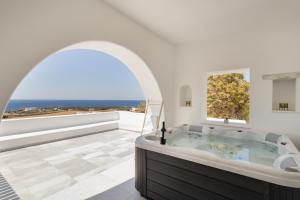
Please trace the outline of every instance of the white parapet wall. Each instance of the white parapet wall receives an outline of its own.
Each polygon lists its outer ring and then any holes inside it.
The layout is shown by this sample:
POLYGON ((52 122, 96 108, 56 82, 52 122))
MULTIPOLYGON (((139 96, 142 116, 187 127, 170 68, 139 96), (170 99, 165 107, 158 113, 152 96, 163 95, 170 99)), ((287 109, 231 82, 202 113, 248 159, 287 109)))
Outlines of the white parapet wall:
MULTIPOLYGON (((37 117, 1 120, 0 129, 0 151, 4 151, 39 144, 60 140, 97 133, 107 131, 118 129, 121 129, 139 132, 141 131, 144 118, 144 114, 125 111, 118 111, 114 112, 103 112, 81 113, 70 115, 37 117)), ((149 120, 146 120, 144 132, 151 131, 152 129, 152 124, 149 120)))
POLYGON ((144 113, 137 113, 125 111, 119 111, 120 119, 119 124, 119 128, 121 129, 133 131, 139 132, 141 131, 144 118, 144 113))
POLYGON ((85 113, 69 115, 55 116, 36 117, 30 118, 26 118, 12 119, 2 120, 0 126, 0 136, 14 135, 19 134, 41 131, 71 127, 98 123, 103 122, 114 121, 118 121, 120 118, 119 112, 95 112, 93 113, 85 113))
POLYGON ((85 113, 70 115, 59 116, 43 117, 27 118, 4 120, 1 122, 0 129, 0 152, 19 148, 29 146, 70 138, 96 133, 118 129, 120 116, 118 112, 96 112, 94 113, 85 113))
MULTIPOLYGON (((141 132, 142 130, 145 114, 143 113, 139 113, 124 111, 119 111, 120 118, 119 123, 119 128, 124 130, 128 130, 137 132, 141 132)), ((151 115, 148 115, 146 118, 145 123, 144 130, 143 128, 143 133, 147 133, 153 131, 153 123, 151 120, 151 115)))

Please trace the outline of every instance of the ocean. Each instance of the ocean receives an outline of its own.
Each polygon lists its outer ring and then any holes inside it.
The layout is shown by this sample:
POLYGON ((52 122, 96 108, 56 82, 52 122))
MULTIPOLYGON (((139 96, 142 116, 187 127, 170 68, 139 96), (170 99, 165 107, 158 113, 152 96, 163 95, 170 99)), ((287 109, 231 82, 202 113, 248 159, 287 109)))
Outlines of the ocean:
POLYGON ((8 104, 5 112, 9 112, 31 107, 42 108, 59 108, 57 107, 64 108, 68 107, 79 108, 98 108, 119 107, 136 107, 141 103, 145 101, 143 100, 11 100, 8 104))

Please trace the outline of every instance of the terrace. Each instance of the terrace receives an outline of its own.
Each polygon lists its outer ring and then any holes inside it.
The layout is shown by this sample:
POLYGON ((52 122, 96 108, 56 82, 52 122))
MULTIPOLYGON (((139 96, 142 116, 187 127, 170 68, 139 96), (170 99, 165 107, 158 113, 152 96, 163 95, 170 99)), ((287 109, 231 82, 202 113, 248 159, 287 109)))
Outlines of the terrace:
MULTIPOLYGON (((30 123, 38 123, 40 125, 39 129, 44 128, 42 123, 49 124, 54 127, 59 127, 58 121, 63 120, 66 127, 68 121, 73 123, 72 133, 74 137, 74 125, 75 121, 80 121, 75 125, 79 128, 77 137, 63 140, 54 142, 49 142, 55 140, 62 139, 61 136, 70 137, 63 129, 56 129, 54 136, 49 136, 49 131, 33 131, 40 134, 33 134, 25 139, 22 139, 22 144, 27 143, 28 148, 23 148, 0 153, 0 171, 20 198, 33 200, 38 199, 120 199, 120 195, 124 199, 142 199, 134 187, 134 140, 139 136, 143 119, 143 113, 134 113, 122 111, 123 112, 103 113, 97 113, 97 118, 100 122, 95 121, 95 113, 64 116, 58 116, 51 120, 49 117, 41 118, 8 120, 7 123, 11 123, 11 127, 15 127, 16 123, 27 123, 28 127, 32 127, 30 123), (97 124, 91 129, 91 124, 97 124), (46 144, 35 145, 39 143, 44 143, 46 144), (113 126, 106 126, 111 123, 113 126), (48 135, 45 139, 44 134, 48 135), (57 134, 61 137, 56 138, 57 134)), ((15 138, 11 138, 11 144, 21 144, 15 138)), ((1 125, 5 127, 8 134, 8 127, 5 122, 1 125)), ((24 136, 24 133, 19 133, 18 136, 24 136)), ((28 129, 26 134, 30 134, 28 129)), ((20 148, 16 146, 12 148, 20 148)), ((51 129, 48 124, 48 129, 51 129)))

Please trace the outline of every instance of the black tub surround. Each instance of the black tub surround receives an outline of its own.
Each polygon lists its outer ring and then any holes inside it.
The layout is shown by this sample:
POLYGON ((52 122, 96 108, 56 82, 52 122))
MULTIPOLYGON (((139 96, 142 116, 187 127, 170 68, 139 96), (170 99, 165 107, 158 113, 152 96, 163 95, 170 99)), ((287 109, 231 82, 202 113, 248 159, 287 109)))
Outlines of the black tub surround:
POLYGON ((136 148, 136 187, 142 196, 155 200, 300 200, 300 189, 296 188, 282 186, 259 180, 245 176, 211 167, 171 156, 146 150, 140 148, 136 148))
MULTIPOLYGON (((296 167, 290 168, 296 170, 292 172, 276 168, 276 163, 272 166, 267 166, 255 163, 247 162, 236 160, 227 160, 211 154, 212 153, 187 148, 175 147, 168 145, 168 137, 166 145, 161 145, 159 139, 157 140, 152 136, 140 136, 136 141, 136 178, 135 182, 137 190, 146 198, 154 200, 300 200, 300 175, 296 167)), ((169 138, 174 136, 167 135, 169 138)), ((289 166, 291 162, 287 162, 289 166)))

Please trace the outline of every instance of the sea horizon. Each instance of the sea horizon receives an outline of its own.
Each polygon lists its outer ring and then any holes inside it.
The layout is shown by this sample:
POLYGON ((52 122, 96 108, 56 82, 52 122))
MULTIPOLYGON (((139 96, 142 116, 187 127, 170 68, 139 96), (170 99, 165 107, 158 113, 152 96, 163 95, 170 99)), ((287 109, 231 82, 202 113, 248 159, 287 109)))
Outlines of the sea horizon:
POLYGON ((94 108, 127 107, 136 107, 143 102, 145 102, 145 100, 88 100, 80 99, 82 100, 76 99, 12 99, 14 100, 10 100, 6 108, 6 112, 10 112, 20 110, 25 108, 29 108, 33 107, 38 108, 66 108, 70 107, 75 108, 94 108))

